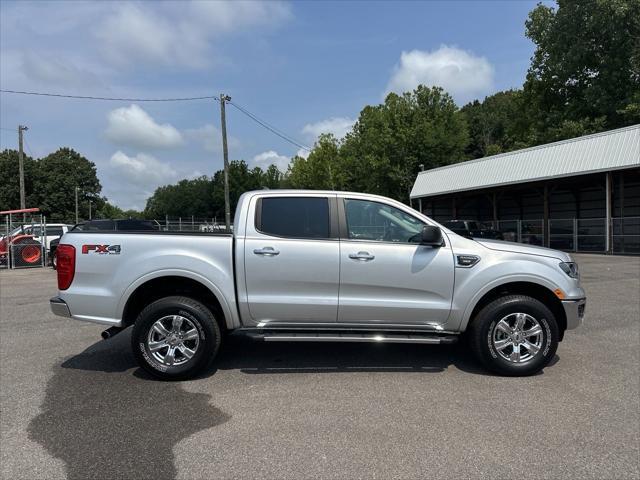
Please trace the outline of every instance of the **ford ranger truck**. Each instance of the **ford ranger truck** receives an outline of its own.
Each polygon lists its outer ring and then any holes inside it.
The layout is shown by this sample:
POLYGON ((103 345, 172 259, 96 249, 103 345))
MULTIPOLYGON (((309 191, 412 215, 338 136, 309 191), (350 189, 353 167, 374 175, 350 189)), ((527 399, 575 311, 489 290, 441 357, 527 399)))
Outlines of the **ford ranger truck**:
POLYGON ((551 361, 565 332, 582 324, 586 299, 579 279, 578 266, 567 253, 535 246, 459 236, 406 205, 384 197, 357 193, 321 191, 276 190, 247 192, 239 200, 235 214, 233 234, 150 231, 72 231, 65 234, 58 247, 58 295, 49 302, 56 315, 109 326, 102 336, 106 338, 132 326, 131 347, 141 367, 161 379, 185 379, 210 367, 226 334, 243 334, 268 342, 361 342, 443 344, 456 342, 463 334, 478 360, 487 368, 502 375, 519 376, 537 373, 551 361))

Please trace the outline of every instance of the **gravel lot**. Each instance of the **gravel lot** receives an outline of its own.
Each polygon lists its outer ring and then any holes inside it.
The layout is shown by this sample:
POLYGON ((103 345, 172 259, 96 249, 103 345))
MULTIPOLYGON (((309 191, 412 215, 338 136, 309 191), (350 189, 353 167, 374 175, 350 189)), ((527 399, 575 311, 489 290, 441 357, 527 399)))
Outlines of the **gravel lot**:
POLYGON ((479 369, 463 345, 445 346, 346 344, 269 344, 235 340, 224 347, 215 372, 196 381, 166 383, 154 381, 136 367, 130 351, 128 330, 108 341, 100 341, 101 327, 55 317, 49 311, 48 299, 55 293, 55 272, 48 270, 0 271, 0 319, 1 478, 353 478, 612 478, 640 478, 640 258, 577 255, 588 297, 586 325, 567 334, 552 365, 541 374, 530 378, 500 378, 479 369))

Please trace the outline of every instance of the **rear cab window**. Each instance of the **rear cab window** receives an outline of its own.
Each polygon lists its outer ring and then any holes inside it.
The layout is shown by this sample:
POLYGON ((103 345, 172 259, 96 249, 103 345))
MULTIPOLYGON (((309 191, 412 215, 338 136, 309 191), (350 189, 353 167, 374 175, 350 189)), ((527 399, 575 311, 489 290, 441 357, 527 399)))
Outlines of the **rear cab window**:
POLYGON ((83 223, 79 224, 74 227, 74 230, 81 231, 94 231, 115 230, 115 222, 112 220, 93 220, 83 223))
POLYGON ((304 239, 330 239, 330 231, 329 199, 325 197, 263 197, 258 200, 255 223, 257 231, 263 234, 278 237, 304 239))
POLYGON ((50 236, 62 236, 63 234, 63 228, 61 227, 51 227, 47 226, 45 230, 47 235, 50 236))

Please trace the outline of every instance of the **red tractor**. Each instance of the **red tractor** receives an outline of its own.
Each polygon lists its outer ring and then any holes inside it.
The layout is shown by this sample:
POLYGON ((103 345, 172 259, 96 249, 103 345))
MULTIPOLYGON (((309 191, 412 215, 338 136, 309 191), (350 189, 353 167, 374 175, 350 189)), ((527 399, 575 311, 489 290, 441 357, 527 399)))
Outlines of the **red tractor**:
POLYGON ((0 263, 7 263, 9 259, 9 247, 12 247, 11 254, 16 256, 13 261, 15 265, 26 266, 33 266, 41 263, 43 245, 35 239, 33 235, 25 234, 22 226, 6 235, 0 238, 0 263))
MULTIPOLYGON (((43 245, 32 234, 35 225, 21 225, 0 238, 0 265, 8 265, 10 260, 10 256, 14 255, 13 262, 14 266, 33 266, 38 265, 41 261, 43 253, 43 245)), ((0 212, 0 214, 6 214, 10 215, 16 213, 24 213, 38 211, 38 209, 27 209, 23 210, 19 210, 0 212)))

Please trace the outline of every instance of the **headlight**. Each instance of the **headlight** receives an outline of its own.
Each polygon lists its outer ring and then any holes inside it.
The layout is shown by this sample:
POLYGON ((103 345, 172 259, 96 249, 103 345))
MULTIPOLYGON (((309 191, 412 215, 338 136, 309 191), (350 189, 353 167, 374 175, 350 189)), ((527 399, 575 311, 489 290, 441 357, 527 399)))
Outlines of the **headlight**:
POLYGON ((574 278, 579 278, 579 274, 578 267, 577 263, 573 262, 561 262, 559 265, 560 267, 569 277, 574 278))

